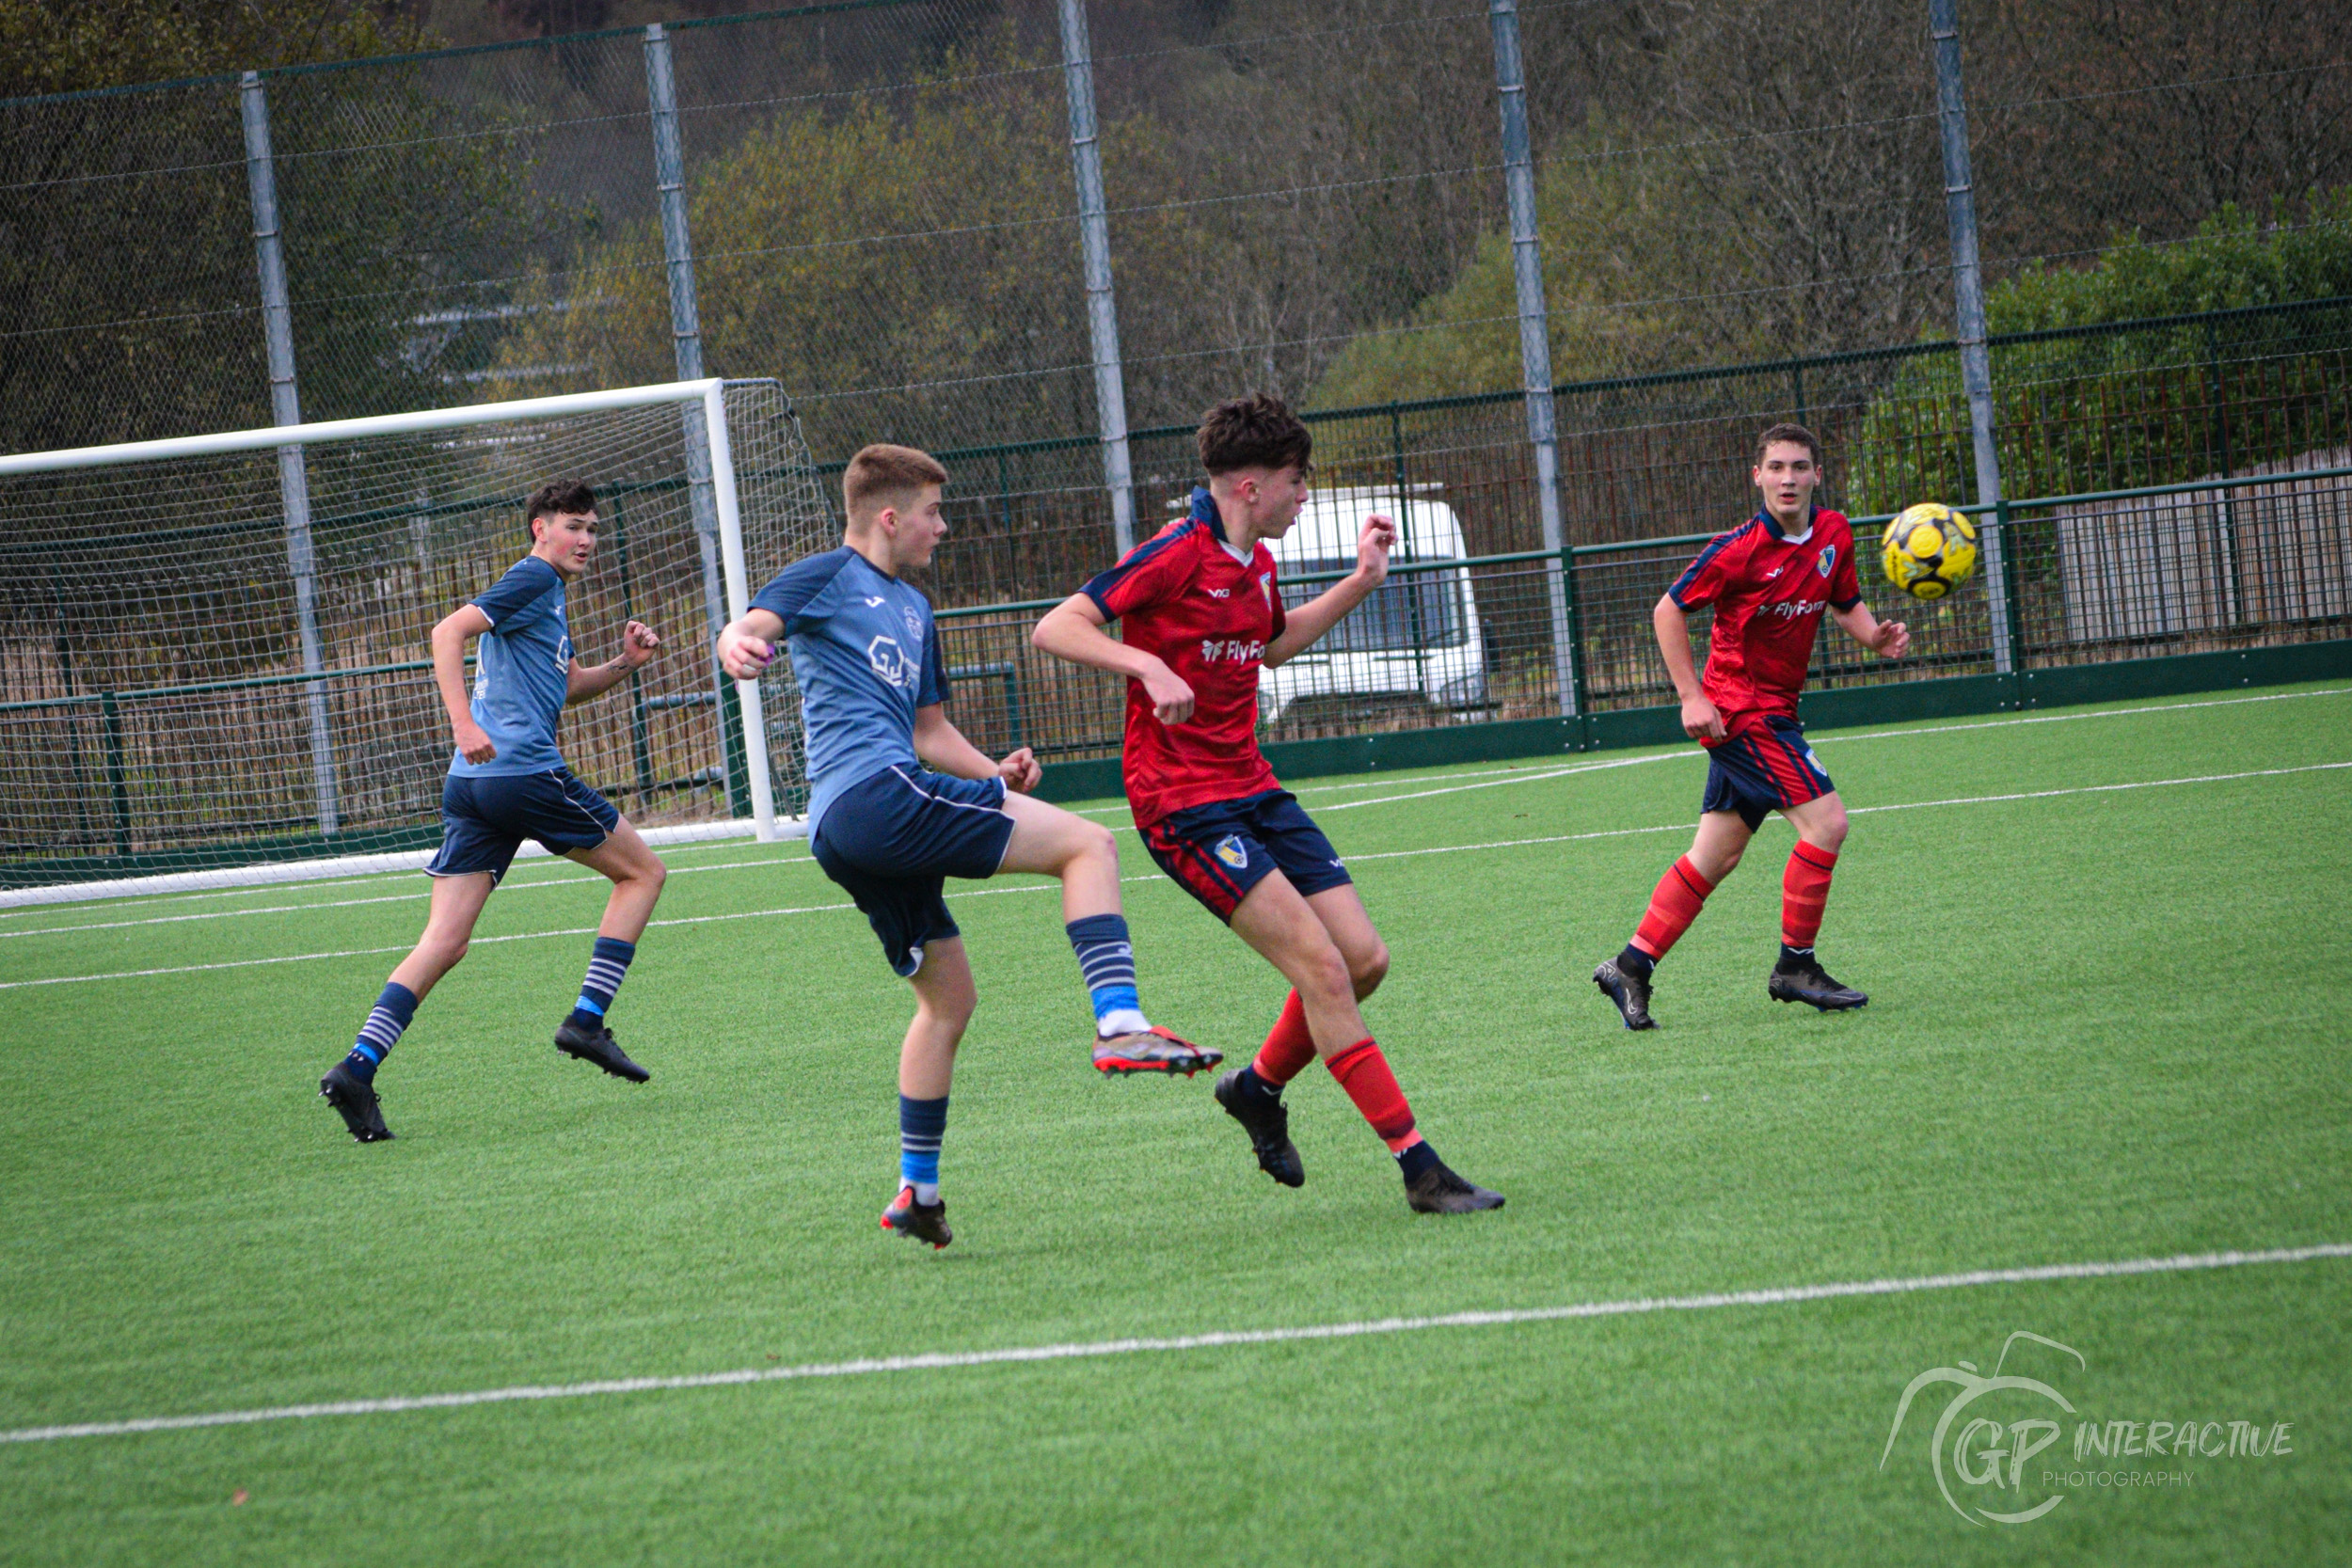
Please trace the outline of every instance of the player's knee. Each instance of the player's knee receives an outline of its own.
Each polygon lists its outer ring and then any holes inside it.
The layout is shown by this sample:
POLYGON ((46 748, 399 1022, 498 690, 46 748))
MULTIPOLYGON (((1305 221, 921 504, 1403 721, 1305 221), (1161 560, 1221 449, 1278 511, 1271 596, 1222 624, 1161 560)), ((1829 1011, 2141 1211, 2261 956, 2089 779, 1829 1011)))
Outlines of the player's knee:
POLYGON ((667 867, 658 857, 648 856, 646 864, 637 877, 652 894, 658 895, 666 882, 668 875, 667 867))
POLYGON ((1081 819, 1083 823, 1075 857, 1100 866, 1106 865, 1115 871, 1118 863, 1118 852, 1116 837, 1111 829, 1105 825, 1081 819))
POLYGON ((1372 994, 1385 979, 1390 970, 1390 953, 1384 942, 1375 941, 1370 949, 1348 955, 1348 968, 1355 994, 1359 1001, 1372 994))
POLYGON ((1841 803, 1836 803, 1818 820, 1810 824, 1803 836, 1821 848, 1834 852, 1840 849, 1848 834, 1849 823, 1846 811, 1841 803))
POLYGON ((454 967, 466 955, 469 946, 469 938, 464 935, 429 932, 420 943, 419 953, 443 972, 454 967))
POLYGON ((1350 965, 1336 946, 1325 941, 1318 949, 1308 953, 1301 960, 1295 982, 1302 992, 1336 1002, 1358 994, 1350 965))

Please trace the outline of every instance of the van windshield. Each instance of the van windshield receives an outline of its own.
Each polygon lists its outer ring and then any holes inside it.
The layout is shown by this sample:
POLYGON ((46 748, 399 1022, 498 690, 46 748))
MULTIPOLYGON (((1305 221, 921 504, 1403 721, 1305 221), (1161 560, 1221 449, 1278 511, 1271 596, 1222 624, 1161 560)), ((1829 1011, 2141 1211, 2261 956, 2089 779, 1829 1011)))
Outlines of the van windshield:
MULTIPOLYGON (((1410 651, 1417 648, 1459 647, 1468 641, 1461 603, 1464 572, 1425 571, 1393 576, 1314 645, 1314 651, 1347 653, 1410 651)), ((1352 571, 1358 562, 1352 557, 1311 560, 1286 565, 1284 570, 1303 575, 1352 571)), ((1296 608, 1327 590, 1330 582, 1294 583, 1281 583, 1285 610, 1296 608)))

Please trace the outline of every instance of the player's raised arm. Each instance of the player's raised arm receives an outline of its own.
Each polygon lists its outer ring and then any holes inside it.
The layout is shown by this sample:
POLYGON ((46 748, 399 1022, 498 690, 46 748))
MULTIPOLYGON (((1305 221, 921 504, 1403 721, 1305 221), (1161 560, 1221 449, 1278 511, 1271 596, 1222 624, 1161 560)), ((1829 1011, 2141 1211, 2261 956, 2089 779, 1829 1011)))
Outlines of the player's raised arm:
POLYGON ((1281 632, 1265 648, 1262 660, 1265 667, 1277 667, 1309 647, 1378 588, 1387 575, 1389 555, 1396 541, 1396 525, 1386 515, 1375 514, 1366 518, 1359 532, 1357 569, 1312 600, 1286 612, 1281 632))
POLYGON ((1081 591, 1049 611, 1031 631, 1032 646, 1070 661, 1141 681, 1161 723, 1174 726, 1191 716, 1196 701, 1195 691, 1156 655, 1129 646, 1107 634, 1107 617, 1090 595, 1081 591))
POLYGON ((1025 746, 1001 760, 991 758, 961 733, 946 716, 942 705, 932 704, 914 710, 913 742, 919 761, 941 772, 965 779, 1003 778, 1009 788, 1025 794, 1035 788, 1042 774, 1032 749, 1025 746))
POLYGON ((464 663, 466 641, 489 631, 493 626, 485 612, 469 602, 437 623, 429 636, 436 682, 451 721, 455 746, 467 761, 478 764, 493 760, 497 748, 472 717, 464 663))
POLYGON ((662 645, 659 635, 643 623, 631 619, 625 627, 621 653, 599 666, 590 667, 574 658, 567 673, 566 703, 579 702, 603 693, 655 657, 662 645))
POLYGON ((1910 638, 1906 623, 1878 621, 1866 603, 1857 602, 1842 610, 1833 606, 1830 612, 1848 634, 1881 657, 1894 658, 1904 657, 1909 649, 1910 638))
POLYGON ((723 629, 716 643, 717 658, 728 675, 739 680, 756 679, 775 656, 775 643, 785 631, 784 619, 771 610, 755 608, 723 629))

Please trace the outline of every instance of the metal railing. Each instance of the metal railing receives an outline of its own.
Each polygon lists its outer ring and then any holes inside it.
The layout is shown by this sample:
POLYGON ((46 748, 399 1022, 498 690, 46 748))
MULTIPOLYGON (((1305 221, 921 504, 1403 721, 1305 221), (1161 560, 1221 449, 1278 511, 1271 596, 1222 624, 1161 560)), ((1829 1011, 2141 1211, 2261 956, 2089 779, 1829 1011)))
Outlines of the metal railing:
MULTIPOLYGON (((2352 633, 2352 454, 2331 466, 1957 507, 2009 545, 2010 610, 2019 669, 2320 640, 2352 633)), ((1261 683, 1261 738, 1272 741, 1561 715, 1547 586, 1555 563, 1565 584, 1577 711, 1590 713, 1659 705, 1675 700, 1653 641, 1651 609, 1710 533, 1393 562, 1390 581, 1358 611, 1391 627, 1410 625, 1408 581, 1432 578, 1455 590, 1465 633, 1450 644, 1309 650, 1261 683), (1400 608, 1384 612, 1378 595, 1400 595, 1400 608)), ((961 666, 985 667, 1020 693, 1017 725, 992 712, 959 709, 956 721, 983 748, 998 752, 1026 743, 1048 760, 1116 755, 1126 701, 1123 678, 1070 665, 1029 647, 1028 631, 1058 596, 938 610, 948 657, 961 666)), ((1879 575, 1880 532, 1892 512, 1851 517, 1866 598, 1881 615, 1911 625, 1914 652, 1902 661, 1877 660, 1826 631, 1813 669, 1813 689, 1890 683, 1993 671, 1990 618, 1981 578, 1942 601, 1911 601, 1879 575)), ((1295 603, 1347 574, 1332 570, 1281 576, 1286 601, 1295 603)), ((1698 654, 1704 657, 1711 615, 1692 617, 1698 654)))

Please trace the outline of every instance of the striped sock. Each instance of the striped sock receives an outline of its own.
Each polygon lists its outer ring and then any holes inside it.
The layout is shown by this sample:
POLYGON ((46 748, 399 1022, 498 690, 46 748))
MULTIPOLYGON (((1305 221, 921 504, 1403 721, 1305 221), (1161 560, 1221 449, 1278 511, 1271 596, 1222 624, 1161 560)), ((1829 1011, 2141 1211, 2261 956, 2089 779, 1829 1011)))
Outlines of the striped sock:
POLYGON ((633 942, 599 936, 595 942, 592 956, 574 1011, 565 1022, 587 1031, 596 1028, 611 1006, 636 950, 633 942))
POLYGON ((939 1202, 939 1164, 949 1101, 946 1096, 933 1100, 915 1100, 901 1094, 898 1101, 901 1140, 900 1175, 902 1184, 913 1188, 916 1201, 927 1206, 939 1202))
POLYGON ((1114 913, 1082 917, 1065 927, 1091 998, 1099 1037, 1142 1032, 1151 1026, 1140 1009, 1134 959, 1127 924, 1121 915, 1114 913))
POLYGON ((344 1060, 355 1076, 371 1083, 378 1066, 412 1021, 419 999, 409 989, 397 983, 388 982, 358 1033, 356 1043, 344 1060))

